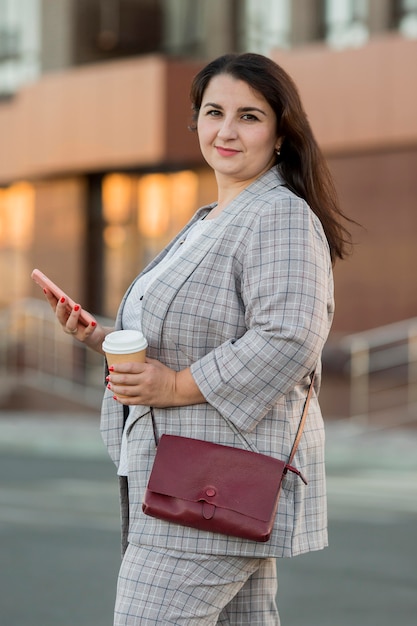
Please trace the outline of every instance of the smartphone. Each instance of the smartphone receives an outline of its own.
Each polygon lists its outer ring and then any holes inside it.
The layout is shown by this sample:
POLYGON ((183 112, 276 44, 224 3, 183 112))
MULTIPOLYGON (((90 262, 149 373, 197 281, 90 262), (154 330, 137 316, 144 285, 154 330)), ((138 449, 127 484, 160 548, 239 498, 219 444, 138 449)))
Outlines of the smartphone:
MULTIPOLYGON (((68 306, 68 312, 71 312, 76 303, 60 288, 44 274, 38 269, 34 269, 32 272, 31 277, 35 282, 43 288, 47 289, 56 297, 58 301, 63 297, 66 299, 68 306)), ((79 318, 80 322, 86 326, 88 326, 91 322, 96 321, 94 317, 90 314, 82 309, 79 318)))

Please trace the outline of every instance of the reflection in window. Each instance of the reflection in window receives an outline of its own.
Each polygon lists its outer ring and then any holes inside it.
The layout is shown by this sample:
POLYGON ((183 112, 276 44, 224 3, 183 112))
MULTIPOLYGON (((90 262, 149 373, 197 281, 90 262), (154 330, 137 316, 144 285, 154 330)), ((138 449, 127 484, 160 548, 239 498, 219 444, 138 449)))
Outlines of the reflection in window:
POLYGON ((199 176, 194 172, 186 170, 169 174, 157 173, 140 176, 130 176, 123 174, 112 174, 105 177, 102 185, 104 229, 103 235, 104 243, 105 293, 104 302, 105 314, 113 316, 128 285, 141 270, 176 234, 198 208, 199 176))
POLYGON ((106 225, 103 233, 105 244, 110 249, 117 249, 125 245, 127 237, 126 227, 131 219, 133 196, 132 194, 134 182, 132 178, 126 175, 116 174, 112 174, 105 177, 102 188, 103 208, 103 217, 106 225))
POLYGON ((205 25, 205 11, 213 10, 205 0, 164 0, 163 4, 164 10, 164 21, 165 25, 164 46, 167 52, 171 55, 198 55, 204 49, 205 25))
POLYGON ((399 29, 402 34, 407 37, 413 38, 417 38, 417 0, 402 0, 400 4, 400 14, 399 29))
POLYGON ((25 182, 19 182, 6 189, 0 189, 0 304, 7 303, 17 298, 24 297, 31 268, 28 265, 27 253, 31 246, 33 239, 35 203, 35 192, 33 186, 25 182))
POLYGON ((34 206, 35 204, 35 195, 34 190, 31 184, 24 182, 19 182, 4 190, 0 190, 0 248, 6 248, 24 251, 29 248, 33 238, 34 206))
POLYGON ((138 182, 138 229, 143 236, 150 239, 172 238, 176 233, 186 222, 196 209, 198 185, 198 176, 191 171, 182 171, 177 173, 167 174, 154 174, 143 176, 138 182))
POLYGON ((132 177, 120 174, 112 174, 105 177, 102 185, 103 207, 103 217, 106 223, 113 225, 118 225, 123 224, 129 221, 129 216, 131 208, 132 194, 134 183, 132 177))
POLYGON ((272 48, 280 47, 285 48, 289 47, 290 43, 291 15, 291 4, 290 0, 246 0, 245 5, 244 26, 245 30, 244 47, 249 51, 268 54, 272 48))
POLYGON ((0 0, 0 96, 13 94, 21 85, 37 78, 40 72, 40 0, 0 0))
POLYGON ((169 176, 162 174, 153 174, 142 177, 138 182, 138 229, 140 234, 147 239, 158 239, 166 234, 168 230, 170 221, 170 199, 169 176))
POLYGON ((353 47, 360 46, 366 43, 369 33, 367 24, 368 18, 369 3, 368 0, 326 0, 325 11, 326 33, 326 40, 329 45, 336 48, 353 47))

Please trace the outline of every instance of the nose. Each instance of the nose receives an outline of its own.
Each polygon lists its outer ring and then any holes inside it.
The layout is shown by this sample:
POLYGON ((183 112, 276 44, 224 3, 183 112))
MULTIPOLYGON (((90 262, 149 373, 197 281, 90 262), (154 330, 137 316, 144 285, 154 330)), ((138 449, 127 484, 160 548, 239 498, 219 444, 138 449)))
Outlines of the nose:
POLYGON ((225 116, 222 121, 219 129, 217 134, 219 138, 224 139, 231 139, 236 138, 237 134, 237 129, 235 121, 233 118, 225 116))

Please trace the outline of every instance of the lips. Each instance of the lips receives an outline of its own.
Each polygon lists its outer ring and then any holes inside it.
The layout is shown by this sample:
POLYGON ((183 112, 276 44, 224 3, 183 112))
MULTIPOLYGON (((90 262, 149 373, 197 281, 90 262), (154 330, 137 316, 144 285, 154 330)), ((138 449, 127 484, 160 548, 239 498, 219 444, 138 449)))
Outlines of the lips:
POLYGON ((237 150, 226 148, 219 146, 215 146, 215 147, 217 151, 221 156, 228 157, 235 156, 233 155, 239 154, 239 152, 241 151, 237 150))

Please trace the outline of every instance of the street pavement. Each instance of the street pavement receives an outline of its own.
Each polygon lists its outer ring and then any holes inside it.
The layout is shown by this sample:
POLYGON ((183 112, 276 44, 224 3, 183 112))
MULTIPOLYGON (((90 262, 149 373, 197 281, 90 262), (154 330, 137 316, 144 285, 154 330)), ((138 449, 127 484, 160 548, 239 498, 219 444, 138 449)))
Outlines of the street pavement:
MULTIPOLYGON (((98 423, 91 415, 7 413, 1 412, 0 420, 0 626, 111 626, 115 588, 119 563, 119 518, 117 484, 114 467, 108 458, 99 434, 98 423)), ((327 457, 330 547, 324 551, 278 561, 279 582, 278 601, 283 626, 417 626, 417 429, 368 429, 352 422, 342 420, 327 423, 327 457)))

